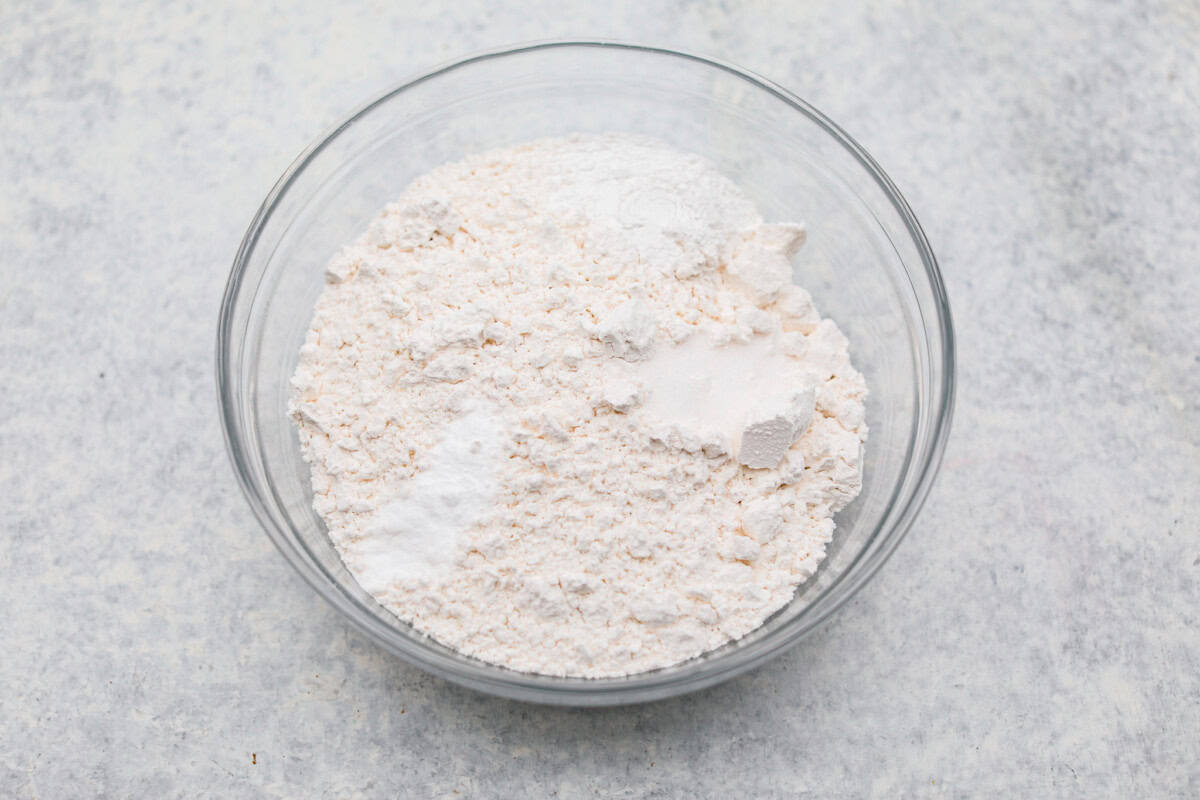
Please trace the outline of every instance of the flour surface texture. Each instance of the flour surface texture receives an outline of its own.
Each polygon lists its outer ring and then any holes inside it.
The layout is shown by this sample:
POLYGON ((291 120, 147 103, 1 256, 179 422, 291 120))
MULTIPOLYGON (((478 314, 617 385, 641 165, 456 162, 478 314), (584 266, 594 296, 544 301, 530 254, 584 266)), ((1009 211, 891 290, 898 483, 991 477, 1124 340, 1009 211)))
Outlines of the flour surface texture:
POLYGON ((618 676, 678 663, 748 634, 784 605, 818 566, 834 531, 833 515, 860 490, 866 384, 850 364, 846 339, 832 321, 820 317, 804 289, 792 285, 790 259, 804 243, 802 226, 766 223, 743 193, 706 161, 642 137, 607 135, 548 139, 447 164, 414 181, 357 239, 332 259, 292 383, 290 408, 311 473, 314 503, 349 571, 380 603, 416 629, 469 656, 522 671, 588 677, 618 676))

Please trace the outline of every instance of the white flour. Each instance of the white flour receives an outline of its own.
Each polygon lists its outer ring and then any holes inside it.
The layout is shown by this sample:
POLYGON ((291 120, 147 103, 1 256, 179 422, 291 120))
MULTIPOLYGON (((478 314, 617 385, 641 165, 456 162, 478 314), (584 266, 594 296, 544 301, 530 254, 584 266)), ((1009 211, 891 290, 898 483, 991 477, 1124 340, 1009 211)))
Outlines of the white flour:
POLYGON ((463 653, 519 670, 558 675, 613 676, 674 664, 747 634, 788 601, 821 560, 834 528, 832 514, 859 493, 865 383, 848 361, 846 339, 790 281, 789 259, 804 239, 798 225, 767 225, 740 191, 705 161, 642 138, 578 135, 475 156, 420 177, 332 262, 295 375, 291 408, 311 471, 315 506, 350 571, 382 604, 415 627, 463 653))
POLYGON ((346 560, 361 565, 355 575, 361 586, 372 593, 384 592, 394 581, 415 582, 430 580, 452 563, 457 548, 459 531, 467 529, 486 512, 496 489, 496 475, 501 465, 502 430, 491 416, 483 412, 471 411, 448 423, 442 431, 442 438, 421 462, 421 470, 404 485, 404 495, 379 508, 363 536, 347 543, 345 549, 346 560))

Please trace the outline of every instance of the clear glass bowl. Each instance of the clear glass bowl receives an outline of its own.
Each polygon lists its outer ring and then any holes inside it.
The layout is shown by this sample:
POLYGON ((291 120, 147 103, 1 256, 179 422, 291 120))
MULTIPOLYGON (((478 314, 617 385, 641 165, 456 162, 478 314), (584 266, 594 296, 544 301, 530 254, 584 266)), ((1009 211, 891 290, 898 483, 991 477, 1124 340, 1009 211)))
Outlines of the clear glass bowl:
POLYGON ((900 542, 930 489, 948 433, 954 389, 954 345, 949 310, 935 258, 914 215, 891 181, 861 147, 820 112, 782 88, 733 66, 664 49, 600 42, 555 42, 473 56, 401 85, 356 111, 299 156, 268 195, 246 233, 232 269, 220 314, 217 357, 220 406, 232 463, 252 508, 281 552, 312 586, 359 629, 393 652, 425 670, 475 689, 522 700, 569 705, 607 705, 668 697, 724 681, 777 655, 827 619, 865 584, 900 542), (751 195, 769 221, 805 221, 810 237, 795 263, 795 280, 811 292, 822 314, 833 318, 850 338, 852 359, 869 381, 868 441, 862 494, 837 517, 837 531, 825 562, 790 604, 742 640, 673 667, 616 679, 568 679, 518 673, 460 655, 413 630, 374 602, 345 569, 312 507, 308 472, 286 409, 288 385, 329 258, 416 176, 468 153, 576 132, 622 131, 649 135, 708 158, 751 195))

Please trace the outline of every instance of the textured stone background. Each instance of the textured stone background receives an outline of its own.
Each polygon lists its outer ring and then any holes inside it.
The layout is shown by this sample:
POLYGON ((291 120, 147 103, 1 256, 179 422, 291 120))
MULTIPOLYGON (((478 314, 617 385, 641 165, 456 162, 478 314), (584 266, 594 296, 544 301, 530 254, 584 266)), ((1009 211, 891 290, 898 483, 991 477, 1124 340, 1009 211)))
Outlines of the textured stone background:
POLYGON ((1200 8, 1194 3, 805 2, 423 3, 283 3, 9 3, 0 15, 0 796, 323 797, 464 796, 527 797, 1200 796, 1200 66, 1200 8), (779 80, 840 121, 888 168, 924 223, 944 268, 960 337, 960 402, 944 470, 917 527, 876 581, 818 634, 760 671, 701 694, 647 706, 589 712, 546 709, 476 696, 409 668, 354 633, 285 565, 251 517, 227 466, 214 406, 213 337, 219 297, 239 238, 263 195, 296 153, 347 109, 405 76, 468 51, 528 39, 587 35, 643 40, 719 55, 779 80))

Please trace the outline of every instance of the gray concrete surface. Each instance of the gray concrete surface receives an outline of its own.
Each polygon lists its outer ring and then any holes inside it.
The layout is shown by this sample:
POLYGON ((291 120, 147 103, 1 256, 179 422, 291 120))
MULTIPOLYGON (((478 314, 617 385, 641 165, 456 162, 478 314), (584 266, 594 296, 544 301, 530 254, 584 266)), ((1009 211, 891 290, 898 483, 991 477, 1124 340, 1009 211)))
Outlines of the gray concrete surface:
POLYGON ((1200 794, 1200 133, 1200 8, 1194 3, 770 2, 516 3, 443 3, 137 3, 6 2, 0 12, 0 740, 0 796, 25 798, 111 797, 1194 797, 1200 794), (644 40, 722 56, 783 82, 830 114, 868 147, 907 194, 941 258, 960 333, 961 399, 943 473, 916 528, 875 582, 817 635, 765 668, 711 691, 659 704, 594 712, 554 710, 481 697, 421 674, 363 640, 292 574, 254 522, 227 466, 214 406, 213 333, 220 293, 241 233, 271 183, 308 141, 350 107, 407 75, 465 52, 519 40, 585 35, 644 40))

